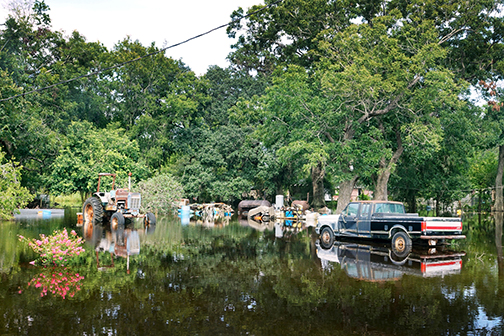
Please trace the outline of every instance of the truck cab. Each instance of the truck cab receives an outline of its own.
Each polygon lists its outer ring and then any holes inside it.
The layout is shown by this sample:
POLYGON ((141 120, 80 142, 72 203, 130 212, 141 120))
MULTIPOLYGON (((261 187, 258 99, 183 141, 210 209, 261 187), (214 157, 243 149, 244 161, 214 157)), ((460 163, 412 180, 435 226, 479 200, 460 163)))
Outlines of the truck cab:
POLYGON ((398 202, 380 201, 360 201, 358 202, 350 202, 341 214, 338 220, 340 229, 340 231, 350 236, 368 237, 371 233, 371 223, 373 215, 380 216, 384 216, 384 214, 389 214, 406 215, 403 203, 398 202))

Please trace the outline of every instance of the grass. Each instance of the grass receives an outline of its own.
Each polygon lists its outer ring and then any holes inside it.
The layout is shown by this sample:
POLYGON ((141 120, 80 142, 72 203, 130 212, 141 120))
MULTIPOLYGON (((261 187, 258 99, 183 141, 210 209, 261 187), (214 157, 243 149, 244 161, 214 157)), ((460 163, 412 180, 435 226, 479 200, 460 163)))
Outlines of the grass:
POLYGON ((64 207, 81 207, 82 205, 82 201, 79 193, 74 193, 76 194, 68 195, 63 195, 57 196, 52 199, 51 200, 51 204, 55 207, 61 208, 64 207))

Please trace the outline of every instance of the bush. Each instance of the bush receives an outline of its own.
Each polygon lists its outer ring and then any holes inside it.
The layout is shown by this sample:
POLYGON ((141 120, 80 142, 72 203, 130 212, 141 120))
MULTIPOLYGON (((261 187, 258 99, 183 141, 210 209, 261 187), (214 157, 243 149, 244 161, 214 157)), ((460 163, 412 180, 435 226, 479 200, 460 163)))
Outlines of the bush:
POLYGON ((149 212, 166 214, 175 207, 176 207, 175 202, 183 197, 184 193, 182 185, 170 174, 162 174, 138 183, 136 190, 141 193, 142 201, 142 211, 149 212))
POLYGON ((66 228, 62 231, 54 231, 53 235, 47 236, 41 234, 39 239, 28 239, 20 235, 18 240, 26 242, 33 251, 39 255, 37 259, 31 262, 32 265, 57 266, 66 266, 70 260, 85 251, 81 246, 85 241, 79 237, 73 229, 69 235, 66 228))
POLYGON ((11 219, 15 210, 16 211, 20 208, 24 208, 28 202, 33 198, 27 188, 21 186, 21 171, 22 167, 13 162, 8 160, 4 160, 5 154, 0 150, 0 220, 11 219))

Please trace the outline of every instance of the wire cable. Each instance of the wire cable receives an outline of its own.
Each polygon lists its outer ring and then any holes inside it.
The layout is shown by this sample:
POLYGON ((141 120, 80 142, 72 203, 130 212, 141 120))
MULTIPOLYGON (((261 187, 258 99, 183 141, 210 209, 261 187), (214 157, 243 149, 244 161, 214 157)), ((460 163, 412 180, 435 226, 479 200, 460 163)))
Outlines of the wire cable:
POLYGON ((67 80, 63 80, 54 84, 44 87, 19 94, 6 98, 0 99, 0 102, 4 102, 20 97, 49 89, 55 87, 59 85, 68 83, 77 80, 84 78, 93 76, 109 70, 115 69, 131 63, 139 61, 145 58, 153 56, 163 52, 169 49, 182 45, 191 41, 209 34, 217 30, 221 29, 239 21, 242 19, 246 18, 263 11, 276 5, 284 0, 278 0, 255 11, 239 18, 231 21, 227 23, 214 28, 208 31, 192 37, 185 40, 181 42, 168 46, 159 50, 115 65, 105 68, 101 69, 76 77, 67 80))

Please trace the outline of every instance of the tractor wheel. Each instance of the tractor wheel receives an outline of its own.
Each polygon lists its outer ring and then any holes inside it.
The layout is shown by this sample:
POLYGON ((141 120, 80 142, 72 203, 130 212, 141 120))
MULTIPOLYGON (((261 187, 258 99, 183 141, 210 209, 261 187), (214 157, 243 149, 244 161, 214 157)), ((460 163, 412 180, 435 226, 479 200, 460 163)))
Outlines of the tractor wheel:
POLYGON ((82 211, 83 215, 83 232, 85 240, 91 240, 93 237, 93 231, 97 226, 101 226, 103 219, 104 214, 103 209, 101 202, 98 198, 94 197, 90 197, 84 202, 82 211))
POLYGON ((110 222, 113 239, 115 239, 116 244, 120 246, 124 245, 124 239, 125 223, 125 219, 122 213, 120 212, 115 212, 112 216, 110 222))
POLYGON ((392 240, 392 251, 399 257, 404 257, 410 253, 411 249, 412 241, 406 233, 402 231, 398 231, 393 235, 392 240))
POLYGON ((144 226, 146 233, 151 233, 155 230, 156 224, 156 218, 154 214, 150 212, 148 212, 144 218, 144 226))

